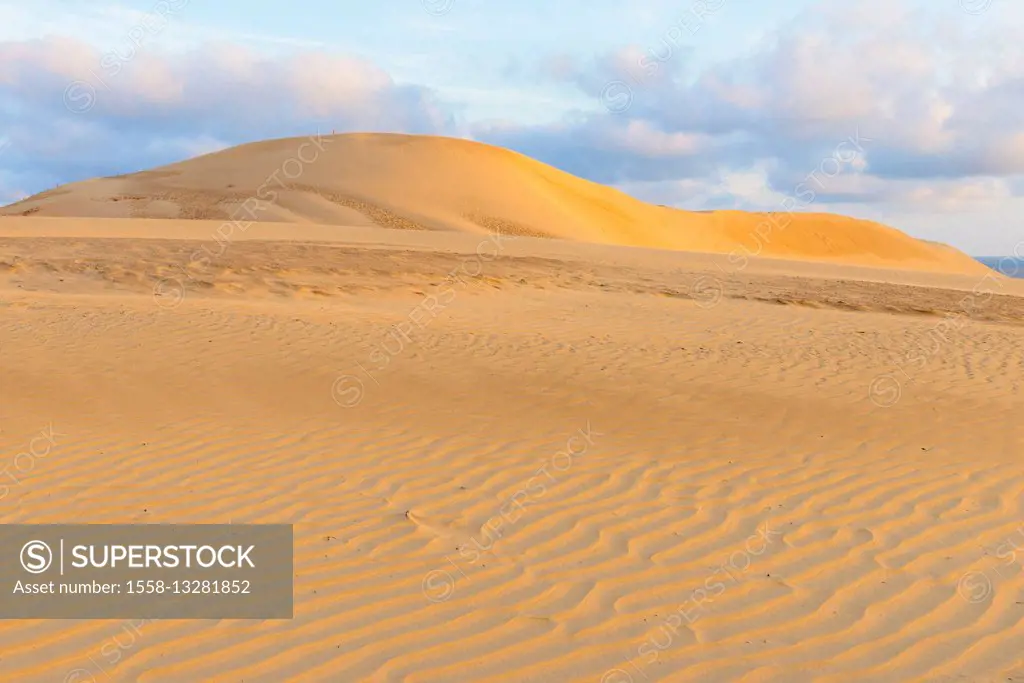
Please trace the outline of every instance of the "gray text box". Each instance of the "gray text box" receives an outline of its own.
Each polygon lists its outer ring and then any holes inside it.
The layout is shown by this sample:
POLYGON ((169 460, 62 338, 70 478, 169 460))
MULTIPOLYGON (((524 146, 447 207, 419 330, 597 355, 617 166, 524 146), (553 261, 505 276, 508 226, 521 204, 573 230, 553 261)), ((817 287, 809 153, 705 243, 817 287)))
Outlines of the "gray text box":
POLYGON ((293 530, 291 525, 0 525, 0 619, 40 618, 69 619, 289 619, 293 617, 293 530))

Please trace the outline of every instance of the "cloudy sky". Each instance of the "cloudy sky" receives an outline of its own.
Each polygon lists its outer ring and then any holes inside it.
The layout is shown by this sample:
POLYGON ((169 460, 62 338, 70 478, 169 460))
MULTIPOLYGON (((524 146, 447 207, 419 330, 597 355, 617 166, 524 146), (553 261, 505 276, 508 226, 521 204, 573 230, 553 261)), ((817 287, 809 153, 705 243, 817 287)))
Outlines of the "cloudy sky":
POLYGON ((1020 0, 391 0, 387 2, 244 0, 0 1, 0 204, 65 182, 139 170, 243 142, 331 129, 415 132, 459 136, 507 146, 578 175, 615 186, 648 201, 693 209, 726 208, 773 210, 792 197, 808 210, 833 211, 878 220, 924 238, 948 242, 975 255, 1010 254, 1024 237, 1024 8, 1020 0))

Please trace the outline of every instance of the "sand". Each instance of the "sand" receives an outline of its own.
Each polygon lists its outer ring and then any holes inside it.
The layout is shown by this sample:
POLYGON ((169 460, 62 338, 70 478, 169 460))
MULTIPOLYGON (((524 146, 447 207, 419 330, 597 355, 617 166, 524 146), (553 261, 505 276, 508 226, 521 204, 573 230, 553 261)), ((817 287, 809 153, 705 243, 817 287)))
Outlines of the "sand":
POLYGON ((0 681, 585 681, 608 683, 660 681, 1006 681, 1024 677, 1024 582, 1015 548, 1024 548, 1024 474, 1019 463, 1024 434, 1024 283, 983 274, 762 259, 738 265, 727 256, 455 231, 262 222, 218 242, 219 221, 0 217, 0 452, 16 481, 6 481, 0 522, 218 523, 281 522, 295 524, 295 619, 287 621, 0 621, 0 681), (10 459, 42 432, 47 446, 15 469, 10 459))
POLYGON ((953 273, 984 274, 987 268, 952 247, 912 238, 896 229, 869 221, 811 212, 825 186, 820 178, 800 183, 772 214, 734 211, 691 212, 647 204, 612 188, 578 178, 506 149, 461 139, 393 134, 351 134, 266 141, 243 145, 171 165, 111 178, 95 179, 55 188, 0 210, 0 215, 118 218, 178 218, 234 221, 222 229, 223 239, 234 239, 254 222, 383 227, 417 231, 495 232, 628 246, 730 254, 732 266, 744 268, 751 257, 770 257, 953 273))

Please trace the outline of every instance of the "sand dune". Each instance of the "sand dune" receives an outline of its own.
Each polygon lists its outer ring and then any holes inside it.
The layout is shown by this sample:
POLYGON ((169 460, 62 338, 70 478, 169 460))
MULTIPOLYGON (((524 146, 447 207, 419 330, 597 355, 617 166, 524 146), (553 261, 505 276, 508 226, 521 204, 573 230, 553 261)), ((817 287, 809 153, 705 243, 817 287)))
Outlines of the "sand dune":
POLYGON ((736 211, 691 212, 650 205, 610 188, 578 178, 508 150, 460 139, 390 134, 348 134, 277 140, 249 144, 143 172, 70 184, 0 209, 0 215, 211 219, 237 222, 229 231, 238 233, 251 221, 378 226, 414 230, 494 231, 611 244, 733 254, 733 263, 743 263, 752 255, 945 272, 983 273, 984 267, 953 248, 911 238, 898 230, 872 222, 819 213, 748 213, 736 211))
POLYGON ((0 622, 0 679, 16 681, 542 681, 638 682, 1005 681, 1024 676, 1021 559, 1024 488, 1019 449, 1024 440, 1024 283, 999 278, 762 260, 737 269, 727 257, 459 233, 268 223, 218 242, 220 222, 9 218, 0 221, 0 454, 19 453, 41 430, 53 429, 53 448, 17 470, 0 507, 0 522, 287 522, 295 525, 295 619, 288 621, 0 622))

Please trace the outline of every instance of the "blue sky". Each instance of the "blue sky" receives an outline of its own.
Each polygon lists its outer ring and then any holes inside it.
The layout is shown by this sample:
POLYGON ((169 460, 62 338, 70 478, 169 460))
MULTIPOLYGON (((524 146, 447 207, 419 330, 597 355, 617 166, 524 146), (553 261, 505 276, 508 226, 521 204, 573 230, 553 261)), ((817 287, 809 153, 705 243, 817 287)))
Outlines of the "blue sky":
POLYGON ((816 189, 809 210, 846 213, 887 223, 923 238, 947 242, 976 255, 1024 251, 1024 50, 1024 5, 1010 0, 635 0, 489 1, 481 0, 394 0, 388 3, 311 0, 305 2, 162 0, 0 2, 0 203, 65 182, 138 170, 254 139, 300 134, 322 127, 344 130, 383 130, 454 135, 508 146, 579 175, 616 186, 648 201, 690 208, 775 209, 803 183, 816 189))

